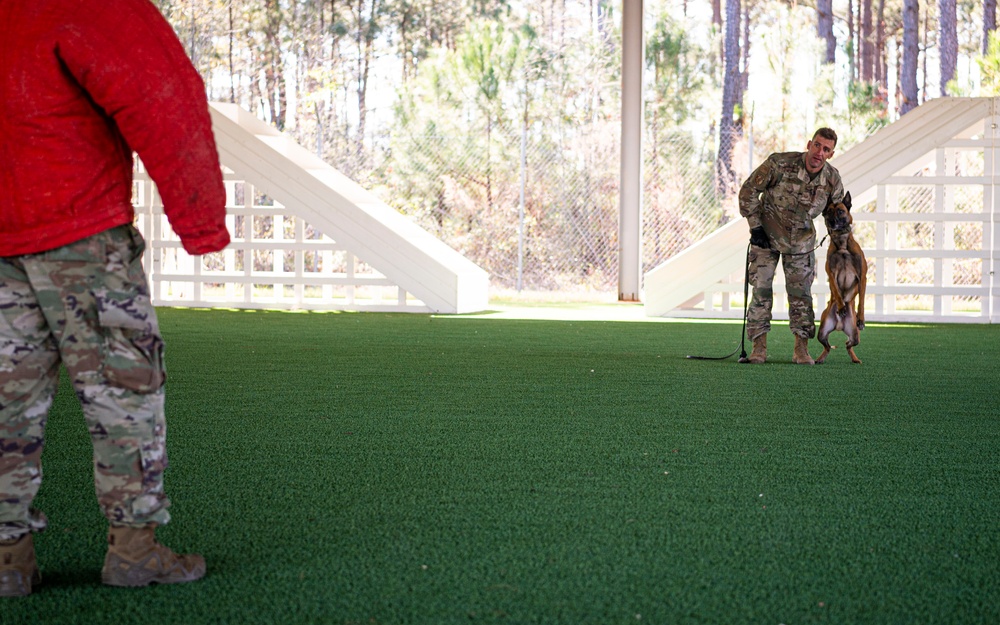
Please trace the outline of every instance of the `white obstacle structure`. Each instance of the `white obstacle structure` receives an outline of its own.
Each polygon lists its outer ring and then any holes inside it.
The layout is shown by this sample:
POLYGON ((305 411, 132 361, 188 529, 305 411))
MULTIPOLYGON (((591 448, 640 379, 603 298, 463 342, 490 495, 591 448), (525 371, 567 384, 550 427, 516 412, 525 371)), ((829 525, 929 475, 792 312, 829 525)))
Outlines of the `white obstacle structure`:
POLYGON ((149 243, 145 260, 155 304, 200 307, 261 308, 465 313, 486 310, 488 299, 488 274, 482 269, 277 130, 236 105, 212 103, 211 116, 227 184, 227 220, 233 240, 224 252, 198 257, 187 256, 166 221, 154 186, 138 164, 135 195, 139 226, 149 243))

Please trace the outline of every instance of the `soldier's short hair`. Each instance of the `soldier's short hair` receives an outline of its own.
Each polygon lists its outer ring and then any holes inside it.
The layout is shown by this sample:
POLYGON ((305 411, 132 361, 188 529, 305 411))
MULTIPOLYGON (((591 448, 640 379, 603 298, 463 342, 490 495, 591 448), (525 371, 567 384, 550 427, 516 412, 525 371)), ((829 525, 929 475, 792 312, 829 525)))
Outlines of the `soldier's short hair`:
POLYGON ((814 141, 816 137, 821 137, 826 139, 832 141, 835 147, 838 141, 838 137, 836 133, 833 129, 826 127, 819 128, 814 134, 813 139, 814 141))

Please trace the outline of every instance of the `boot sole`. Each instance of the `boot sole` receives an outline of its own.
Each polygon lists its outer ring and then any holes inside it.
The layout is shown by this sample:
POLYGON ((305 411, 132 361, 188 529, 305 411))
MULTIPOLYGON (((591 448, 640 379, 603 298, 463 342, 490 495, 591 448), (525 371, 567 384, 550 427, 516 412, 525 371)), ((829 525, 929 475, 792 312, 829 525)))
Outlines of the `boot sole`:
POLYGON ((169 584, 184 583, 196 581, 204 576, 204 571, 196 571, 180 575, 172 573, 167 575, 151 575, 135 576, 127 573, 122 575, 117 574, 109 575, 102 575, 102 584, 115 587, 143 587, 156 584, 169 584))
POLYGON ((0 575, 0 597, 10 597, 27 596, 31 594, 34 587, 40 584, 41 578, 39 570, 36 568, 27 579, 20 571, 6 571, 0 575))
POLYGON ((113 556, 108 558, 102 571, 102 583, 109 586, 120 587, 143 587, 155 584, 170 584, 191 582, 202 578, 206 572, 204 564, 197 565, 191 571, 186 571, 182 568, 178 567, 168 571, 152 570, 144 567, 150 559, 139 562, 129 562, 113 556))

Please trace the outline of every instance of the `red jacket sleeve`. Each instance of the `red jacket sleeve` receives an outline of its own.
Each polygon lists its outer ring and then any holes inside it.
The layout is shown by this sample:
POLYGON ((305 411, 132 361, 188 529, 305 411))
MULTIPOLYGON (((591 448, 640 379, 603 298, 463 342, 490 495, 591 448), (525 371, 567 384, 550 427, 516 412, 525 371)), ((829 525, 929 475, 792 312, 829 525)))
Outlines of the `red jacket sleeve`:
POLYGON ((67 23, 60 38, 59 55, 67 69, 117 126, 128 146, 137 152, 158 188, 168 220, 190 254, 201 254, 222 250, 230 241, 225 225, 225 190, 203 83, 169 24, 149 0, 75 0, 77 18, 67 23))

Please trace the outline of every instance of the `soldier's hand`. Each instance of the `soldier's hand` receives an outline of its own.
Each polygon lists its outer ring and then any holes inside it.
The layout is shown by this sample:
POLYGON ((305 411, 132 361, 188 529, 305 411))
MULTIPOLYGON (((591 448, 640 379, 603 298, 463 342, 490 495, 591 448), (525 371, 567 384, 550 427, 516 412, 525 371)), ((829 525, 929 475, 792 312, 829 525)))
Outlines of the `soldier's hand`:
POLYGON ((767 249, 770 249, 770 243, 767 234, 761 225, 750 230, 750 243, 754 246, 767 249))

